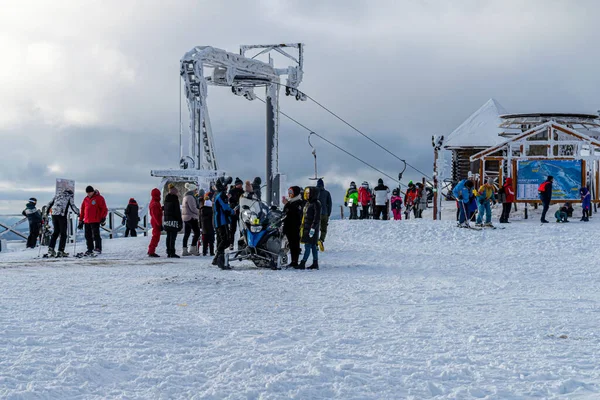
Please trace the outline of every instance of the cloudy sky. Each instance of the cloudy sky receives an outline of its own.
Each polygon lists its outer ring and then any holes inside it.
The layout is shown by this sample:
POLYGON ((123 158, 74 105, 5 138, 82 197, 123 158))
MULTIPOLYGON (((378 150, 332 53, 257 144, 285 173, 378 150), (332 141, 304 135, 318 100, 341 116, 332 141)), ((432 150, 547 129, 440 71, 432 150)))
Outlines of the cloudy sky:
MULTIPOLYGON (((0 0, 0 209, 0 213, 20 211, 30 195, 46 203, 52 196, 55 177, 76 179, 79 192, 89 183, 104 193, 110 206, 123 206, 131 195, 146 203, 150 189, 160 182, 148 174, 151 169, 177 167, 179 155, 179 58, 195 45, 207 45, 237 52, 240 44, 305 42, 305 73, 301 89, 423 171, 430 172, 432 163, 431 134, 448 134, 489 98, 496 98, 509 112, 554 111, 596 112, 600 107, 598 1, 540 0, 518 1, 446 0, 334 1, 288 0, 157 1, 109 0, 0 0)), ((219 167, 245 179, 265 173, 265 111, 262 103, 233 96, 227 89, 211 87, 208 100, 219 167)), ((311 102, 298 102, 282 95, 281 108, 306 125, 395 177, 401 166, 399 161, 376 147, 311 102)), ((375 182, 380 175, 316 138, 321 173, 338 201, 350 180, 375 182)), ((305 131, 282 117, 280 131, 280 167, 291 183, 306 184, 314 169, 305 131)), ((407 170, 406 179, 420 178, 419 174, 407 170)))

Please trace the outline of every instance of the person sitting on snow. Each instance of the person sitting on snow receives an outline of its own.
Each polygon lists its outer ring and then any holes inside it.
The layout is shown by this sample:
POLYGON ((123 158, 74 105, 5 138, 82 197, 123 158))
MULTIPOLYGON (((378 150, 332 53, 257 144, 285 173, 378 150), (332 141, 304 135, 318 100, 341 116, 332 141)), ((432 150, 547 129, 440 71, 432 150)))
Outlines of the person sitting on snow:
POLYGON ((569 222, 568 219, 568 207, 564 206, 560 208, 555 212, 556 223, 564 222, 569 222))

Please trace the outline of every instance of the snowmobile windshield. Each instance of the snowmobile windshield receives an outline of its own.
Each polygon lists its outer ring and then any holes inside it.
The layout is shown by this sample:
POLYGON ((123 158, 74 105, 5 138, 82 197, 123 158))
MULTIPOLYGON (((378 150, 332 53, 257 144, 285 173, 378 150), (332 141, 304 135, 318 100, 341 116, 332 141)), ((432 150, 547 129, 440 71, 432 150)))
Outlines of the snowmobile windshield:
POLYGON ((254 201, 250 204, 246 204, 247 208, 243 207, 241 214, 242 221, 251 225, 261 225, 267 222, 269 212, 269 208, 266 204, 259 201, 254 201))

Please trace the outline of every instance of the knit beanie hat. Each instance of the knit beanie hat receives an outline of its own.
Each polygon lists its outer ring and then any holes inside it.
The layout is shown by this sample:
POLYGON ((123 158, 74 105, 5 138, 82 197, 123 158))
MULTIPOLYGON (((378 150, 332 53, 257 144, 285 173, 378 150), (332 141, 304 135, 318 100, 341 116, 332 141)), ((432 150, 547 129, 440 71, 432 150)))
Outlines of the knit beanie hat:
POLYGON ((243 181, 238 177, 236 177, 234 184, 235 186, 240 185, 244 184, 243 183, 243 181))
POLYGON ((187 190, 190 191, 194 191, 198 188, 197 187, 194 183, 187 183, 184 185, 187 190))
POLYGON ((32 197, 32 199, 31 197, 28 201, 31 203, 35 204, 37 203, 37 199, 32 197))
POLYGON ((89 193, 94 192, 94 188, 90 185, 89 184, 86 188, 86 193, 89 193))

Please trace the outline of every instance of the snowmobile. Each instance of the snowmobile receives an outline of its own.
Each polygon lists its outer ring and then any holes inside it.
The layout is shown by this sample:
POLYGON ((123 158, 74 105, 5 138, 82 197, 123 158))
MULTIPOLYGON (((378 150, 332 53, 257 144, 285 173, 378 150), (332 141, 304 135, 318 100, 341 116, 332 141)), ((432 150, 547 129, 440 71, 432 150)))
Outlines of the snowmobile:
POLYGON ((237 261, 250 260, 259 268, 279 269, 288 262, 288 245, 283 232, 283 222, 285 218, 280 210, 275 207, 270 208, 260 200, 240 199, 240 238, 237 251, 225 253, 225 266, 230 267, 230 261, 237 261))

